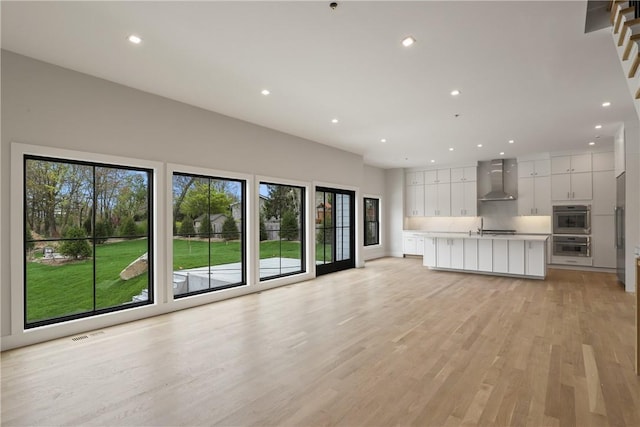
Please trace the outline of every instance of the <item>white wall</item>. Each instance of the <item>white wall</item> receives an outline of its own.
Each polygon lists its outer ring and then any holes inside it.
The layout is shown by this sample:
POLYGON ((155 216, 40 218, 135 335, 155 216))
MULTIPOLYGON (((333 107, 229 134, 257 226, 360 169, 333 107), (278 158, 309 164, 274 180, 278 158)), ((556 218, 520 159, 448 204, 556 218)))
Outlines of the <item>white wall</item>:
MULTIPOLYGON (((362 192, 361 186, 366 182, 366 193, 385 195, 384 181, 379 178, 385 173, 369 166, 363 171, 363 161, 361 156, 201 109, 2 50, 1 66, 2 126, 0 183, 2 208, 0 232, 4 238, 14 226, 10 217, 11 187, 22 182, 11 183, 11 142, 160 162, 164 164, 170 163, 305 182, 313 189, 313 182, 328 182, 362 192)), ((1 267, 1 327, 3 348, 26 344, 143 317, 132 310, 117 313, 105 320, 92 318, 62 326, 49 327, 39 331, 16 335, 16 325, 12 325, 10 257, 13 250, 7 237, 0 241, 1 267)), ((159 225, 158 240, 167 240, 166 227, 159 225)), ((255 291, 255 287, 249 290, 236 290, 228 294, 255 291)), ((157 190, 167 192, 166 186, 162 185, 157 190)))
MULTIPOLYGON (((387 230, 384 226, 386 220, 385 215, 388 202, 386 195, 386 186, 385 182, 386 176, 384 170, 372 166, 364 165, 364 174, 362 186, 362 193, 363 197, 379 198, 380 202, 379 208, 380 220, 380 234, 379 238, 380 244, 371 246, 363 246, 364 261, 386 256, 386 250, 387 230)), ((361 199, 359 204, 364 205, 361 199)))
POLYGON ((389 169, 385 171, 386 181, 386 185, 387 203, 385 212, 387 220, 385 225, 388 238, 387 251, 387 255, 397 257, 403 257, 403 244, 402 233, 404 226, 404 169, 389 169))

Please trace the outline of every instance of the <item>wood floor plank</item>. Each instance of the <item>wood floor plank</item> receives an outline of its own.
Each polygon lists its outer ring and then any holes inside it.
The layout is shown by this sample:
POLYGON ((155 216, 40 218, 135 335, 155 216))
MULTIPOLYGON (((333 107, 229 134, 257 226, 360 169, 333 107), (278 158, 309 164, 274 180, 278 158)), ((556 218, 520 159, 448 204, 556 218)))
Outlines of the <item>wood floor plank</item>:
POLYGON ((460 425, 467 426, 640 426, 640 381, 634 371, 634 296, 621 291, 613 274, 550 269, 545 281, 429 271, 416 259, 385 258, 371 262, 364 268, 335 273, 302 283, 96 331, 83 340, 61 339, 2 353, 1 420, 2 426, 61 425, 137 426, 142 425, 334 426, 405 425, 430 426, 460 425))

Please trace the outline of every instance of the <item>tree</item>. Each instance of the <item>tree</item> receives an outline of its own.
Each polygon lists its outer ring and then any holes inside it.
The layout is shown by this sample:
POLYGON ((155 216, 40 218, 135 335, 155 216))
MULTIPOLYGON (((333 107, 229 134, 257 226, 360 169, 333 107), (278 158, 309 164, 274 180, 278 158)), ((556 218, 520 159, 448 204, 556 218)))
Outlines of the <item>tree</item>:
POLYGON ((239 240, 239 231, 236 223, 234 219, 230 216, 226 218, 224 224, 223 222, 222 232, 224 240, 239 240))
POLYGON ((194 235, 195 231, 193 221, 191 217, 187 215, 183 219, 182 223, 180 224, 179 233, 183 235, 194 235))
POLYGON ((66 240, 61 243, 59 247, 60 254, 76 259, 80 259, 92 256, 92 250, 90 245, 86 238, 84 230, 79 227, 69 227, 64 234, 64 238, 69 239, 75 239, 73 240, 66 240))
POLYGON ((185 195, 181 205, 180 210, 183 214, 196 218, 204 214, 208 214, 227 213, 230 205, 234 201, 229 195, 216 191, 214 187, 210 186, 207 182, 197 181, 193 185, 185 195))
POLYGON ((198 231, 198 235, 210 236, 213 234, 213 230, 210 218, 210 216, 205 214, 202 217, 198 231))
POLYGON ((282 215, 281 225, 280 232, 280 238, 287 240, 294 240, 298 239, 298 222, 295 213, 291 211, 285 211, 282 215))
POLYGON ((268 234, 266 228, 265 220, 264 218, 264 214, 261 213, 259 217, 259 232, 260 236, 259 237, 260 241, 264 241, 268 239, 268 234))
POLYGON ((137 232, 135 222, 132 217, 126 217, 122 222, 120 226, 119 234, 121 237, 125 237, 130 238, 136 236, 137 232))
POLYGON ((289 211, 295 215, 299 214, 299 208, 298 203, 299 196, 297 193, 298 190, 292 187, 281 185, 267 185, 268 189, 268 194, 267 199, 264 204, 263 213, 267 219, 273 218, 278 219, 282 219, 285 212, 289 211))

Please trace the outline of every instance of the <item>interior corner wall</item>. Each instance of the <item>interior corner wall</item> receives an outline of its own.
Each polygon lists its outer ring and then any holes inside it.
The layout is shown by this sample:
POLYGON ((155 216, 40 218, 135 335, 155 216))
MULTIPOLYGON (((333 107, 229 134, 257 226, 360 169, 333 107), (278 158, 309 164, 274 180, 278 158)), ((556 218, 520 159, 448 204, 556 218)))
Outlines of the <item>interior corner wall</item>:
POLYGON ((636 247, 640 247, 640 191, 638 190, 640 187, 640 124, 636 119, 631 123, 625 123, 624 129, 625 135, 625 199, 625 289, 628 293, 637 291, 636 286, 637 281, 636 274, 636 256, 635 251, 636 247))
MULTIPOLYGON (((1 188, 1 233, 3 237, 11 234, 10 211, 11 143, 16 142, 93 153, 188 165, 198 167, 309 182, 320 181, 360 188, 363 180, 363 160, 361 156, 131 88, 3 50, 1 58, 1 107, 2 115, 0 184, 1 188)), ((1 331, 3 338, 11 333, 11 285, 10 252, 20 248, 10 248, 10 239, 4 237, 0 243, 1 265, 1 331)))

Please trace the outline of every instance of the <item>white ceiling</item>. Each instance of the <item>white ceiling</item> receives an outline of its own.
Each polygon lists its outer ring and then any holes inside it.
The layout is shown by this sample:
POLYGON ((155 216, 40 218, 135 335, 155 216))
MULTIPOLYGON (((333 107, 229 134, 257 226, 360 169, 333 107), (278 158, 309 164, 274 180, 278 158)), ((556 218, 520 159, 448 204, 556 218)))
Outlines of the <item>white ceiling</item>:
POLYGON ((2 48, 102 78, 363 155, 366 163, 387 168, 426 165, 433 159, 438 164, 455 164, 495 158, 503 150, 506 158, 547 151, 588 149, 588 141, 596 141, 599 148, 611 143, 617 125, 635 114, 608 28, 584 35, 586 1, 524 1, 500 2, 344 1, 333 11, 328 1, 262 2, 18 2, 2 1, 2 48), (136 46, 125 40, 132 32, 141 36, 144 42, 136 46), (409 34, 418 41, 406 49, 399 42, 409 34), (454 99, 449 93, 456 88, 463 93, 454 99), (268 97, 260 94, 265 87, 272 92, 268 97), (603 101, 611 101, 612 107, 602 108, 603 101))

